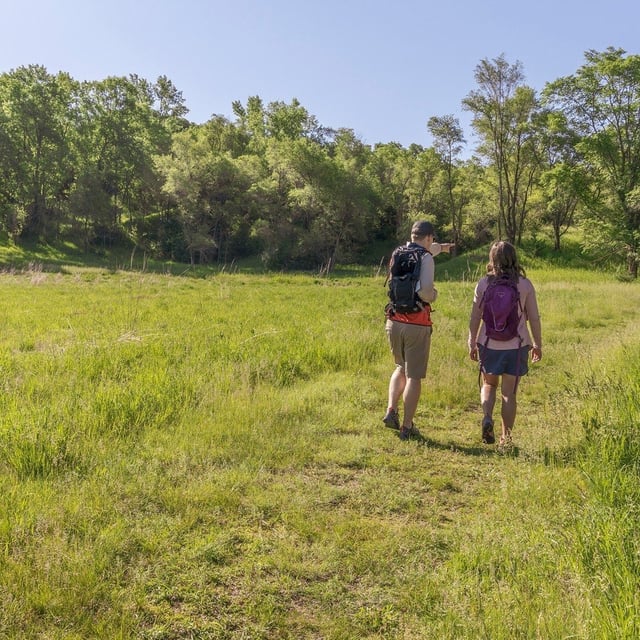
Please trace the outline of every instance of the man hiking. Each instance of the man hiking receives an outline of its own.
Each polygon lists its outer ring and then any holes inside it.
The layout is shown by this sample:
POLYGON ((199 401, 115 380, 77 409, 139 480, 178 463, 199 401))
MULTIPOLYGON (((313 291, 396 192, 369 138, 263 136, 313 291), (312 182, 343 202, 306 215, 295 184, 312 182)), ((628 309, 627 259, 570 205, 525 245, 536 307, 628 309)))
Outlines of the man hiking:
POLYGON ((414 432, 414 418, 421 392, 421 382, 426 376, 430 347, 432 328, 430 304, 437 299, 437 291, 434 286, 434 257, 442 252, 449 252, 454 245, 450 243, 435 243, 433 224, 427 221, 416 221, 411 228, 411 241, 395 250, 390 261, 390 280, 389 293, 390 301, 385 310, 386 320, 385 329, 396 366, 390 378, 388 392, 388 408, 383 420, 386 426, 399 430, 400 440, 408 440, 414 432), (403 415, 401 421, 398 407, 401 397, 403 401, 403 415), (413 270, 417 260, 417 271, 413 270), (407 282, 411 283, 407 289, 407 282))

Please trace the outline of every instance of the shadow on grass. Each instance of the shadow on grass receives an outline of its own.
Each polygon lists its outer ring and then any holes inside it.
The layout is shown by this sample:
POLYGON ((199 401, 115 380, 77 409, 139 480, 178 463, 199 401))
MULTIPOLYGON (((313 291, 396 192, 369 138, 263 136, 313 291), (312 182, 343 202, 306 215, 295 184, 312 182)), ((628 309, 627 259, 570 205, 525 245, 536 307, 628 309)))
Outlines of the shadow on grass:
MULTIPOLYGON (((481 446, 474 447, 464 446, 452 443, 444 443, 425 436, 414 425, 409 440, 402 442, 414 442, 421 446, 444 451, 455 452, 461 452, 468 455, 479 456, 483 456, 490 455, 494 453, 491 449, 481 446)), ((399 432, 395 432, 395 436, 399 438, 399 432)))
MULTIPOLYGON (((413 442, 421 446, 442 451, 457 452, 476 457, 497 456, 508 458, 520 458, 525 462, 529 462, 551 467, 568 467, 575 466, 579 452, 580 447, 564 447, 558 450, 553 450, 546 446, 539 450, 527 450, 515 445, 507 449, 501 449, 499 445, 490 445, 466 446, 451 442, 444 443, 425 436, 414 426, 409 440, 403 442, 413 442)), ((400 433, 396 432, 394 436, 398 437, 400 433)))

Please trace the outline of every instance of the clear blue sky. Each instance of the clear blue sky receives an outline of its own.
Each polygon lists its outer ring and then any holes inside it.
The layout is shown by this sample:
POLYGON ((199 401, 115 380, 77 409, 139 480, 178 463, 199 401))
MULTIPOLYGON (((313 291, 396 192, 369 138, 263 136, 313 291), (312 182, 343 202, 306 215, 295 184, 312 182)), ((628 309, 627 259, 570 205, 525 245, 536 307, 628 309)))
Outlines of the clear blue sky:
POLYGON ((166 74, 183 95, 191 120, 201 124, 217 113, 233 119, 231 103, 258 94, 265 102, 298 100, 323 126, 351 128, 366 143, 388 142, 432 144, 426 126, 429 117, 452 114, 458 118, 470 143, 474 143, 467 113, 461 110, 461 100, 475 87, 474 69, 483 58, 494 59, 503 53, 509 63, 522 62, 527 84, 539 91, 549 81, 575 72, 584 62, 584 52, 590 49, 604 51, 609 45, 637 55, 640 51, 640 2, 636 0, 538 0, 527 3, 510 0, 370 0, 210 0, 4 0, 2 10, 2 36, 0 40, 0 73, 31 64, 41 64, 52 74, 65 70, 76 80, 101 80, 109 76, 135 74, 151 81, 166 74))

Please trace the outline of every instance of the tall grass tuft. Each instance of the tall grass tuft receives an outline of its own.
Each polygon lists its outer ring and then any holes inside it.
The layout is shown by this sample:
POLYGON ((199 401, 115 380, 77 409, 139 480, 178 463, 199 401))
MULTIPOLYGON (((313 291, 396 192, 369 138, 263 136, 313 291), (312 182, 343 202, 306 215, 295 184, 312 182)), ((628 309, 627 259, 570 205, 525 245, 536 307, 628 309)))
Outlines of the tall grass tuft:
POLYGON ((640 403, 640 345, 620 348, 611 363, 609 373, 593 380, 598 392, 588 397, 584 411, 585 448, 579 462, 588 480, 581 518, 576 533, 581 568, 589 585, 593 604, 593 625, 595 637, 630 639, 640 637, 640 403))

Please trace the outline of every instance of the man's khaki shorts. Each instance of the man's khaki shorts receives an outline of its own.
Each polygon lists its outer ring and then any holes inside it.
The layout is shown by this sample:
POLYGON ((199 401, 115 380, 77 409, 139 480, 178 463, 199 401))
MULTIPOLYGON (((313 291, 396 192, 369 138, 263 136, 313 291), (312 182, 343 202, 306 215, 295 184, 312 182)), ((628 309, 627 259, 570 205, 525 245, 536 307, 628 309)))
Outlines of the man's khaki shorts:
POLYGON ((404 368, 407 377, 423 379, 426 377, 430 348, 432 327, 428 326, 409 324, 387 320, 385 327, 386 332, 396 365, 404 368))

